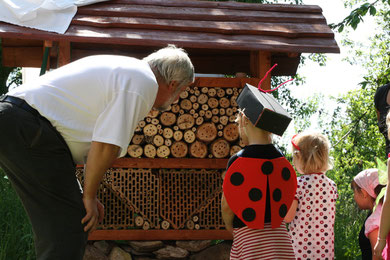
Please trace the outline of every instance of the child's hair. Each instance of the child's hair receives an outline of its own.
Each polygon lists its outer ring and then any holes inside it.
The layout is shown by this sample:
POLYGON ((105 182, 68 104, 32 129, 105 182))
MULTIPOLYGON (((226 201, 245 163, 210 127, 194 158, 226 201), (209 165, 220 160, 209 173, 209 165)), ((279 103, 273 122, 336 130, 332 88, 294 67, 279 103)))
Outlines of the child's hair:
MULTIPOLYGON (((374 189, 374 191, 376 195, 377 196, 378 196, 382 189, 386 187, 386 185, 378 184, 374 189)), ((351 185, 352 190, 357 190, 360 194, 362 188, 358 186, 354 180, 352 180, 351 185)), ((383 203, 384 197, 382 197, 379 202, 379 203, 383 203)))
POLYGON ((304 174, 322 172, 324 172, 332 168, 329 162, 329 142, 327 138, 323 134, 314 132, 305 132, 299 134, 294 137, 292 141, 293 145, 293 155, 294 159, 299 163, 300 168, 304 174))
POLYGON ((238 109, 238 112, 235 121, 238 125, 239 124, 241 120, 248 120, 249 125, 254 129, 256 129, 257 132, 268 135, 272 137, 272 133, 257 127, 254 125, 253 124, 245 114, 245 109, 238 109))

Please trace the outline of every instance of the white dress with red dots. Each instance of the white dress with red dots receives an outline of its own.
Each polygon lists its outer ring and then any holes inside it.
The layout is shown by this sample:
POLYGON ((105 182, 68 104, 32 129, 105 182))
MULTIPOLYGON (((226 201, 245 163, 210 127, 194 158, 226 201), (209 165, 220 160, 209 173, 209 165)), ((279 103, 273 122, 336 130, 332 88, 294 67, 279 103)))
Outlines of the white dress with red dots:
POLYGON ((298 184, 296 195, 298 202, 298 208, 294 219, 289 226, 289 233, 291 237, 296 259, 316 259, 327 260, 334 259, 334 229, 336 202, 338 196, 337 192, 337 188, 334 182, 322 173, 318 174, 310 174, 301 176, 297 178, 298 184))

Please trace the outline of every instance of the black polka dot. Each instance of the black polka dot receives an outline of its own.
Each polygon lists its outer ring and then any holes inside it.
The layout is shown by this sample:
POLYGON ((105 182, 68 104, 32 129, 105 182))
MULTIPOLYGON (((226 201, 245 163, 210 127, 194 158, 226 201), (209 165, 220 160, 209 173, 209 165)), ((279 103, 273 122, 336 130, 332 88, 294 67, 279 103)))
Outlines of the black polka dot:
POLYGON ((277 190, 276 188, 273 192, 273 200, 277 202, 281 200, 282 195, 281 190, 277 188, 277 190))
POLYGON ((254 209, 250 208, 246 208, 242 213, 242 216, 245 221, 249 222, 253 221, 256 217, 256 213, 254 209))
POLYGON ((284 218, 286 216, 287 212, 287 206, 284 204, 282 204, 279 209, 279 213, 280 217, 284 218))
POLYGON ((268 162, 263 163, 262 168, 261 166, 262 172, 266 175, 268 175, 272 173, 273 171, 273 165, 271 161, 266 161, 268 162))
POLYGON ((239 172, 235 172, 231 175, 230 179, 231 183, 236 186, 237 186, 241 185, 244 181, 244 179, 243 175, 239 172))
POLYGON ((249 192, 249 196, 250 200, 255 202, 261 200, 262 196, 262 194, 261 190, 256 188, 252 188, 249 192))
POLYGON ((284 169, 283 167, 282 174, 282 178, 286 181, 288 181, 290 179, 291 175, 290 171, 289 169, 285 167, 284 169))

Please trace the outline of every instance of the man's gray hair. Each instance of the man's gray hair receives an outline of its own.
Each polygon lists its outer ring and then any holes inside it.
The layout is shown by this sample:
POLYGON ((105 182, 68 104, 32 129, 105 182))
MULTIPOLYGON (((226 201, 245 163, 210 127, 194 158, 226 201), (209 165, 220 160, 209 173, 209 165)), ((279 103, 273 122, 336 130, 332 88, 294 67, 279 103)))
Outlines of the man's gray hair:
POLYGON ((194 68, 187 54, 184 49, 178 48, 173 45, 168 45, 168 47, 163 48, 151 54, 142 60, 147 61, 151 68, 157 72, 163 81, 168 84, 172 81, 176 81, 179 83, 179 87, 192 83, 194 80, 194 68))

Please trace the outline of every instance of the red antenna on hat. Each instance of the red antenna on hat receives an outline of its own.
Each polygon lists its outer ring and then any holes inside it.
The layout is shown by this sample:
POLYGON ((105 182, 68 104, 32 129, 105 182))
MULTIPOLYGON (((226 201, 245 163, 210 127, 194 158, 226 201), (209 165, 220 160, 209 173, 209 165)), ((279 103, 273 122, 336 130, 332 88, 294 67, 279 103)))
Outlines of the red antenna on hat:
POLYGON ((258 89, 261 91, 266 93, 271 92, 276 90, 280 87, 288 82, 292 81, 293 80, 292 78, 280 84, 280 85, 273 89, 267 90, 262 89, 261 86, 262 82, 266 79, 268 75, 278 64, 274 64, 271 68, 271 69, 268 70, 265 75, 260 81, 258 85, 258 89))

